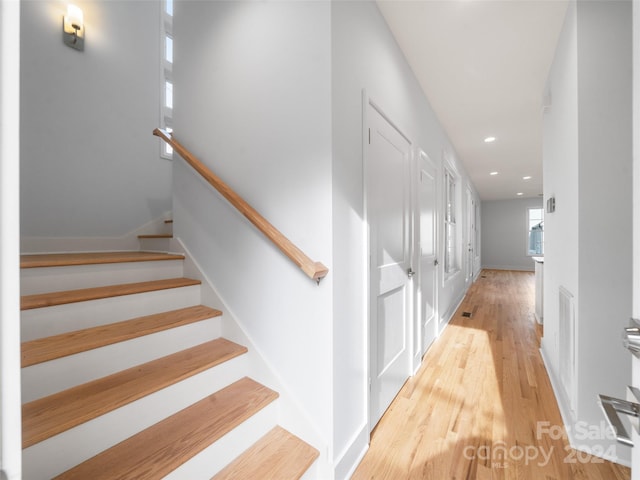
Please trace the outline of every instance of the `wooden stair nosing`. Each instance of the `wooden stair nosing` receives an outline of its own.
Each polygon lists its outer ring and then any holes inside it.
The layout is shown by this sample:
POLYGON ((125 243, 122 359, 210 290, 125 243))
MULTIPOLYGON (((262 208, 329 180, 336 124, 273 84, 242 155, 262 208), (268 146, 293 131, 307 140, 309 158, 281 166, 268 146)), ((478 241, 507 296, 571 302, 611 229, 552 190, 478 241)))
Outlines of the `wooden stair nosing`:
POLYGON ((138 235, 139 240, 140 239, 162 239, 173 238, 173 234, 148 234, 144 235, 138 235))
POLYGON ((64 291, 39 294, 27 295, 21 297, 21 310, 26 310, 86 301, 154 291, 189 286, 201 284, 201 281, 187 278, 172 278, 168 279, 131 283, 64 291))
POLYGON ((203 305, 194 306, 136 318, 110 324, 78 330, 25 342, 21 346, 21 364, 23 368, 55 359, 79 353, 131 339, 222 315, 222 312, 203 305))
POLYGON ((239 480, 259 478, 297 480, 302 476, 319 456, 319 452, 314 448, 302 440, 281 427, 277 426, 260 439, 242 454, 214 476, 211 480, 239 480))
POLYGON ((171 472, 273 401, 278 397, 277 393, 246 377, 131 437, 60 475, 54 478, 61 480, 81 479, 104 480, 126 480, 134 478, 138 480, 148 480, 161 478, 171 472))
POLYGON ((55 267, 89 265, 140 262, 174 260, 184 260, 184 255, 178 254, 138 251, 127 251, 123 252, 93 252, 71 253, 39 254, 35 254, 21 255, 20 262, 20 267, 24 269, 48 267, 55 267))
POLYGON ((173 223, 173 219, 168 219, 163 221, 165 222, 163 223, 167 224, 171 224, 173 223))
POLYGON ((22 408, 23 449, 90 420, 222 363, 246 352, 246 348, 223 338, 219 338, 193 347, 116 373, 24 404, 22 408))

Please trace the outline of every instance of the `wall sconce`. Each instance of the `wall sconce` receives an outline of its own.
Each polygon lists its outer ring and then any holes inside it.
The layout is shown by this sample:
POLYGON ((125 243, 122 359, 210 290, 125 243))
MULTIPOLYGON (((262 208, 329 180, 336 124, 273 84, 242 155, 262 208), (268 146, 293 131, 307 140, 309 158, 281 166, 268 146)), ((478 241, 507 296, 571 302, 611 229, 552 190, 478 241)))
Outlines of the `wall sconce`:
POLYGON ((67 7, 67 13, 63 17, 63 42, 70 47, 80 51, 84 51, 84 39, 85 33, 83 21, 83 12, 79 7, 69 4, 67 7))

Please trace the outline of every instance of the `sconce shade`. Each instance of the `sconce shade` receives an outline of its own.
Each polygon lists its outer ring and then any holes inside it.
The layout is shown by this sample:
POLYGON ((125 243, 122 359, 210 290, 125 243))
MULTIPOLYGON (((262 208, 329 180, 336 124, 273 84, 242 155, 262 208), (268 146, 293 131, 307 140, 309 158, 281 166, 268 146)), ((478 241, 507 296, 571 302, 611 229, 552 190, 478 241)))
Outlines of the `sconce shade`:
POLYGON ((80 51, 84 50, 84 33, 83 12, 79 7, 69 4, 67 7, 67 13, 63 17, 63 42, 70 47, 80 51))
POLYGON ((74 29, 81 29, 83 24, 83 14, 82 10, 78 7, 70 4, 67 8, 67 17, 68 21, 74 29))

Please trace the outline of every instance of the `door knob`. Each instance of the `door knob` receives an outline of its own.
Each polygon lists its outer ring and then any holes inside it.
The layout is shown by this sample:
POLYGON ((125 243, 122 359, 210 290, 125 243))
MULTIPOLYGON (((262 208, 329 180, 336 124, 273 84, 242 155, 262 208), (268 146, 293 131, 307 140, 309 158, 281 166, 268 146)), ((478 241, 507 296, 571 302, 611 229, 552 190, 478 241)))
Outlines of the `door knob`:
POLYGON ((435 265, 433 266, 438 266, 439 264, 439 263, 437 259, 435 259, 433 264, 435 265))
POLYGON ((412 278, 415 274, 416 273, 411 267, 407 270, 407 274, 409 278, 412 278))

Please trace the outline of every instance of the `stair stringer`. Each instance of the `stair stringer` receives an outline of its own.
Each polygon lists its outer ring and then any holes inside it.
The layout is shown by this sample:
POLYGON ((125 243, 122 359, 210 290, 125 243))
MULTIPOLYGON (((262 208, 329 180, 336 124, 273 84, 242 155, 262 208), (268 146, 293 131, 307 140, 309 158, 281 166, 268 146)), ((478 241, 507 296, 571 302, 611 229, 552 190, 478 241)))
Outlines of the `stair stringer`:
POLYGON ((330 459, 330 444, 319 432, 318 428, 305 410, 293 396, 285 383, 279 376, 274 368, 265 358, 250 336, 238 321, 232 310, 220 295, 212 282, 202 270, 190 252, 179 238, 175 237, 170 241, 170 252, 184 254, 184 275, 201 281, 201 303, 222 311, 221 335, 234 342, 242 344, 248 348, 247 359, 250 377, 279 393, 277 423, 318 450, 320 454, 318 458, 302 478, 306 480, 315 479, 324 479, 329 480, 334 478, 333 468, 330 459))

